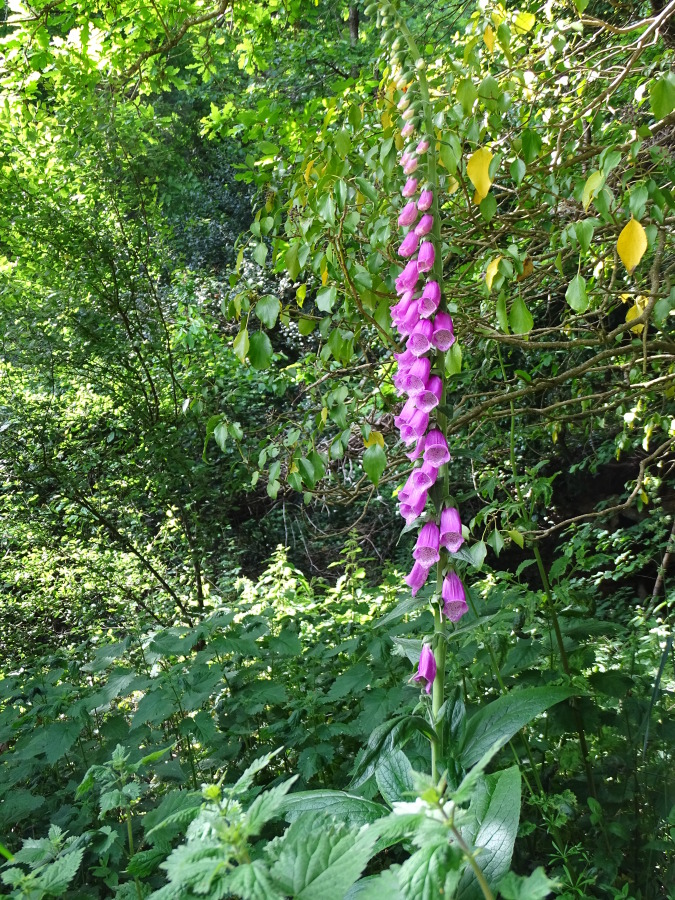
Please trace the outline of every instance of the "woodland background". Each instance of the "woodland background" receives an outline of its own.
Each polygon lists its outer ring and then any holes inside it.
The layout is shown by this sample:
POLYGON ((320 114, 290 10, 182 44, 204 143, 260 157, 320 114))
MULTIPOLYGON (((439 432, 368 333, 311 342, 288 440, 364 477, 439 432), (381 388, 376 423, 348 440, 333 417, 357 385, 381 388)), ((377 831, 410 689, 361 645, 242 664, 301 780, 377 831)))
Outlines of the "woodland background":
MULTIPOLYGON (((436 897, 460 870, 458 858, 432 858, 405 833, 375 853, 359 843, 359 828, 425 791, 410 773, 428 771, 418 688, 409 683, 431 615, 404 585, 413 536, 402 532, 395 496, 406 463, 393 426, 392 350, 397 349, 389 318, 395 261, 398 138, 387 33, 361 5, 325 0, 11 2, 0 5, 0 655, 0 839, 8 861, 1 875, 12 897, 125 897, 436 897), (231 872, 301 851, 322 831, 331 848, 316 851, 326 883, 239 883, 231 872), (227 795, 237 810, 210 849, 211 871, 195 828, 255 760, 274 753, 227 795), (256 823, 249 810, 294 775, 301 798, 256 823), (332 869, 338 848, 361 864, 342 883, 332 869)), ((438 149, 443 168, 444 272, 458 339, 447 360, 453 491, 470 535, 463 561, 473 609, 453 635, 446 718, 454 754, 447 764, 453 790, 478 760, 472 717, 520 690, 565 691, 543 718, 515 715, 488 773, 515 762, 523 780, 522 804, 504 825, 507 850, 495 868, 535 879, 507 882, 502 897, 675 897, 673 594, 675 378, 672 152, 675 139, 672 2, 480 3, 400 3, 435 78, 438 149), (492 194, 477 206, 465 173, 468 153, 489 141, 495 154, 492 194), (630 274, 617 256, 617 235, 632 216, 644 225, 649 249, 630 274)), ((476 897, 467 877, 446 896, 476 897)))

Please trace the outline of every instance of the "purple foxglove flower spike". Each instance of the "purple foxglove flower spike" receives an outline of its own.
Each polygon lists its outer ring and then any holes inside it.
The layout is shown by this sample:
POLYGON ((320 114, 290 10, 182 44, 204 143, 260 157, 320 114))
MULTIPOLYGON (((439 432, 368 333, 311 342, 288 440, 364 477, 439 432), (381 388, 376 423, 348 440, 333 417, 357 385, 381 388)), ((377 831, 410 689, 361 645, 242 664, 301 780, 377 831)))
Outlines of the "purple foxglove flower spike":
POLYGON ((418 203, 418 211, 425 211, 429 209, 432 205, 433 201, 433 191, 429 189, 424 189, 421 193, 418 203))
POLYGON ((421 319, 417 323, 410 334, 410 336, 406 346, 415 356, 420 357, 427 353, 431 346, 431 339, 433 335, 434 327, 431 321, 427 319, 425 320, 421 319))
POLYGON ((420 320, 419 311, 419 306, 417 302, 413 300, 405 315, 397 326, 397 329, 401 335, 406 336, 411 334, 420 320))
POLYGON ((427 491, 423 490, 418 493, 413 495, 404 502, 401 503, 399 511, 401 515, 405 520, 407 524, 411 524, 417 520, 424 510, 427 499, 427 491))
POLYGON ((412 158, 411 154, 406 151, 401 155, 400 162, 401 167, 405 169, 405 167, 412 158))
POLYGON ((423 566, 428 569, 439 560, 440 556, 439 551, 439 529, 435 522, 428 522, 421 528, 413 554, 413 557, 423 566))
POLYGON ((416 152, 420 155, 427 152, 429 148, 429 140, 424 139, 419 142, 416 148, 416 152))
POLYGON ((394 417, 394 423, 396 427, 400 429, 403 424, 409 423, 417 409, 416 398, 412 397, 407 400, 398 416, 394 417))
POLYGON ((406 266, 398 277, 396 283, 396 288, 398 293, 403 293, 409 290, 413 290, 417 283, 419 276, 416 260, 411 260, 406 266))
POLYGON ((435 251, 433 243, 430 241, 426 241, 421 244, 417 261, 418 268, 419 272, 423 272, 430 271, 433 267, 435 260, 435 251))
POLYGON ((415 131, 415 127, 412 121, 407 121, 401 130, 401 135, 403 138, 407 138, 411 136, 415 131))
POLYGON ((414 446, 412 450, 406 453, 409 460, 414 461, 423 455, 426 437, 422 437, 418 443, 414 446))
POLYGON ((416 205, 414 201, 410 201, 400 212, 398 218, 398 223, 399 227, 406 227, 411 225, 416 221, 418 213, 416 205))
POLYGON ((442 432, 438 429, 434 429, 427 434, 424 453, 424 460, 437 468, 445 464, 450 461, 450 455, 446 439, 442 432))
MULTIPOLYGON (((433 225, 433 216, 426 214, 422 218, 417 225, 415 229, 416 234, 421 237, 426 235, 431 232, 433 225)), ((400 225, 400 219, 399 222, 400 225)))
POLYGON ((423 568, 419 563, 415 562, 411 571, 406 577, 405 581, 411 589, 413 597, 418 591, 425 583, 428 576, 428 569, 423 568))
POLYGON ((418 159, 415 157, 410 157, 406 163, 403 167, 404 175, 411 175, 417 170, 418 164, 418 159))
POLYGON ((468 610, 468 605, 466 602, 464 588, 461 581, 455 572, 453 571, 447 574, 444 580, 442 588, 442 597, 444 605, 442 612, 450 621, 457 622, 468 610))
POLYGON ((440 402, 442 394, 442 380, 438 375, 432 375, 429 380, 426 389, 415 398, 417 408, 430 413, 440 402))
POLYGON ((449 507, 442 510, 440 522, 440 544, 444 547, 451 553, 456 553, 464 542, 462 534, 462 527, 459 512, 454 508, 449 507))
POLYGON ((420 410, 416 410, 414 414, 410 419, 408 423, 403 424, 400 429, 401 439, 405 444, 410 444, 420 439, 425 433, 429 424, 429 414, 420 410))
POLYGON ((434 347, 443 352, 448 350, 455 341, 452 318, 448 313, 440 312, 435 315, 432 342, 434 347))
POLYGON ((414 196, 417 191, 418 184, 418 180, 415 178, 409 178, 406 183, 402 191, 402 197, 407 198, 414 196))
POLYGON ((424 644, 421 651, 417 672, 414 677, 414 681, 426 682, 425 690, 427 694, 430 694, 432 686, 436 676, 436 661, 432 649, 428 644, 424 644))
POLYGON ((419 301, 419 310, 421 318, 429 318, 436 310, 440 302, 441 294, 439 284, 435 281, 429 281, 425 286, 421 297, 419 301))
MULTIPOLYGON (((398 251, 400 256, 407 258, 416 253, 419 243, 419 237, 412 231, 406 235, 401 244, 398 251)), ((418 264, 418 271, 424 271, 419 269, 419 261, 418 264)))
POLYGON ((408 481, 410 482, 414 491, 427 490, 435 483, 439 471, 428 463, 424 462, 421 467, 415 468, 409 477, 408 481))
POLYGON ((410 396, 415 396, 423 392, 426 388, 429 378, 431 367, 431 361, 425 357, 420 357, 410 367, 405 374, 402 380, 403 391, 410 396))

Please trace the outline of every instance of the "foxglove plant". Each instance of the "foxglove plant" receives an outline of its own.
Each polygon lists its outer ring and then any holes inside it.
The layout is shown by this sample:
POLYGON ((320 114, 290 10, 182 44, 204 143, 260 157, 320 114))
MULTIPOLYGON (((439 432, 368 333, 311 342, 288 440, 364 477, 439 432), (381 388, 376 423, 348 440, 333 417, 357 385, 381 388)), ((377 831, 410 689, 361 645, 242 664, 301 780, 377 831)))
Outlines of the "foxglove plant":
MULTIPOLYGON (((393 76, 400 94, 395 105, 401 115, 399 130, 402 143, 400 161, 405 179, 401 192, 403 202, 398 213, 398 226, 405 231, 397 253, 408 261, 396 279, 397 302, 391 308, 392 323, 405 343, 405 351, 396 355, 398 370, 393 379, 398 395, 407 399, 395 420, 402 442, 413 448, 408 455, 414 467, 398 495, 400 512, 408 526, 420 521, 420 528, 413 553, 413 566, 405 580, 414 597, 435 569, 436 588, 431 603, 434 616, 434 634, 424 641, 415 680, 421 682, 426 693, 431 695, 431 720, 435 727, 444 698, 446 638, 444 619, 456 623, 468 610, 463 584, 452 566, 452 558, 464 541, 459 513, 449 498, 448 473, 450 455, 445 432, 448 423, 443 411, 445 391, 445 354, 455 341, 453 324, 442 289, 443 281, 436 150, 429 92, 425 74, 425 63, 405 22, 398 22, 398 30, 408 43, 408 51, 396 50, 393 67, 408 66, 411 74, 393 76)), ((438 762, 443 752, 440 727, 432 744, 432 778, 438 779, 438 762)), ((392 6, 385 1, 386 14, 396 15, 392 6)), ((383 43, 389 43, 385 33, 383 43)))

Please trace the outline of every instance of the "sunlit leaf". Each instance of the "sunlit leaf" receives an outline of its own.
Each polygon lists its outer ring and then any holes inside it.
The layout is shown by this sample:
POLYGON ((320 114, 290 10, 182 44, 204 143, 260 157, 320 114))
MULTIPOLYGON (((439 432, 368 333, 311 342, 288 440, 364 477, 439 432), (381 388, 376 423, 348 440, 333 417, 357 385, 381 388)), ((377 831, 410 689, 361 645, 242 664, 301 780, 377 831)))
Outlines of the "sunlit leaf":
POLYGON ((475 151, 470 157, 467 163, 467 174, 476 190, 476 197, 481 201, 486 197, 490 189, 492 182, 489 175, 489 166, 494 156, 488 148, 483 147, 475 151))
POLYGON ((494 32, 491 26, 489 24, 485 29, 483 35, 483 39, 486 46, 490 53, 492 53, 494 49, 494 40, 495 42, 494 32))
POLYGON ((594 171, 588 178, 584 186, 582 194, 582 204, 585 210, 587 210, 591 202, 595 199, 605 183, 605 175, 600 171, 594 171))
POLYGON ((249 338, 247 329, 243 328, 236 337, 233 344, 233 348, 236 355, 243 364, 245 362, 249 348, 249 338))
POLYGON ((645 230, 637 220, 631 217, 630 221, 625 225, 619 236, 617 243, 617 251, 622 262, 630 274, 640 262, 647 248, 647 238, 645 230))
POLYGON ((501 255, 494 258, 487 266, 485 278, 486 284, 489 292, 491 291, 493 282, 496 275, 497 275, 499 263, 502 258, 501 255))

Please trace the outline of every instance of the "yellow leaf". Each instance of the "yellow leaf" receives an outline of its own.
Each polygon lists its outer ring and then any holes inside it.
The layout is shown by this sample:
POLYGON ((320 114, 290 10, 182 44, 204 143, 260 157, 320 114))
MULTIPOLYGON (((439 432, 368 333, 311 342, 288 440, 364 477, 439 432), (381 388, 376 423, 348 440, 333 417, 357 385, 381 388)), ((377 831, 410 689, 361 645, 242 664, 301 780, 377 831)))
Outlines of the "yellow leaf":
POLYGON ((311 173, 314 166, 314 160, 310 160, 305 170, 304 175, 304 179, 309 186, 311 173))
MULTIPOLYGON (((636 298, 635 304, 627 311, 625 320, 627 323, 640 316, 641 316, 645 309, 647 304, 647 298, 640 296, 636 298)), ((644 328, 644 324, 639 324, 632 327, 631 330, 636 334, 641 334, 644 328)))
POLYGON ((368 448, 374 445, 378 445, 383 448, 385 445, 383 436, 381 432, 377 431, 371 431, 369 438, 366 440, 364 440, 364 446, 368 448))
POLYGON ((483 35, 483 39, 486 46, 490 53, 492 53, 494 48, 494 32, 491 26, 489 24, 485 29, 483 35))
POLYGON ((357 210, 360 212, 362 208, 365 198, 361 192, 357 190, 356 194, 355 203, 357 210))
POLYGON ((321 420, 323 425, 325 425, 328 417, 328 411, 327 407, 323 407, 321 411, 321 420))
POLYGON ((385 131, 393 126, 392 119, 390 113, 387 111, 383 111, 381 118, 381 122, 382 126, 385 131))
POLYGON ((630 274, 639 263, 647 248, 647 238, 645 230, 638 221, 632 217, 622 230, 617 242, 617 250, 622 262, 630 274))
POLYGON ((394 140, 395 146, 398 151, 402 150, 404 146, 405 142, 401 134, 397 132, 395 135, 394 140))
POLYGON ((518 275, 516 281, 521 282, 532 274, 534 270, 533 262, 530 256, 527 256, 523 262, 523 270, 522 274, 518 275))
POLYGON ((489 167, 494 155, 486 148, 479 148, 470 157, 467 163, 467 174, 476 190, 476 197, 474 201, 479 203, 487 196, 492 182, 489 175, 489 167))
POLYGON ((489 292, 491 291, 493 282, 498 270, 499 263, 502 257, 498 256, 489 263, 486 270, 485 280, 489 292))
POLYGON ((327 268, 324 268, 321 274, 322 284, 324 287, 327 283, 328 279, 328 273, 327 268))
POLYGON ((457 191, 459 187, 459 182, 455 178, 451 176, 448 180, 446 187, 446 194, 451 195, 457 191))
POLYGON ((640 496, 641 499, 644 504, 648 504, 649 502, 649 498, 645 491, 641 489, 640 496))
POLYGON ((299 470, 297 465, 295 461, 293 461, 288 471, 288 474, 293 474, 298 472, 299 470))

